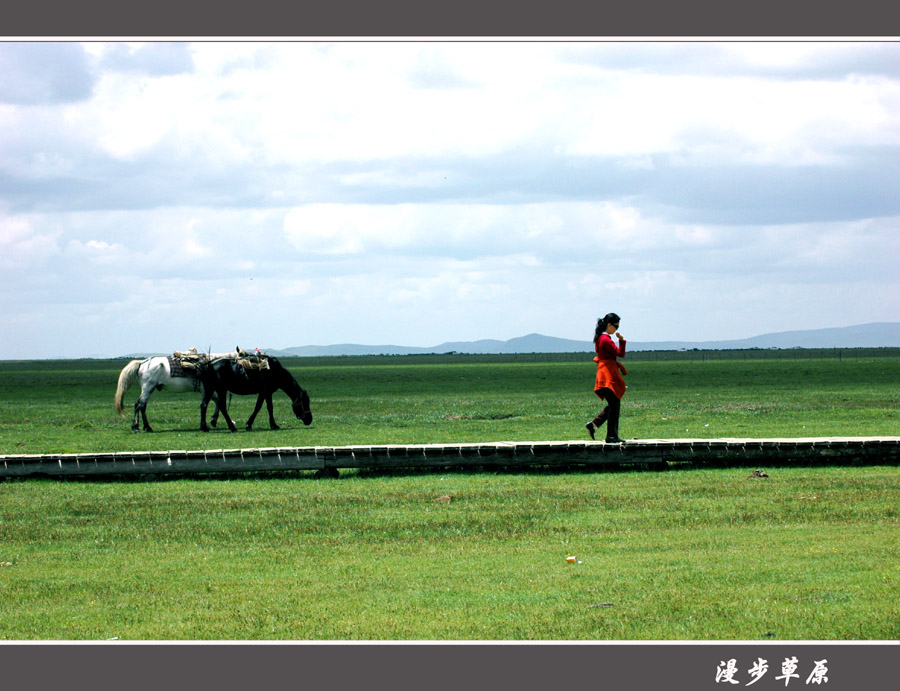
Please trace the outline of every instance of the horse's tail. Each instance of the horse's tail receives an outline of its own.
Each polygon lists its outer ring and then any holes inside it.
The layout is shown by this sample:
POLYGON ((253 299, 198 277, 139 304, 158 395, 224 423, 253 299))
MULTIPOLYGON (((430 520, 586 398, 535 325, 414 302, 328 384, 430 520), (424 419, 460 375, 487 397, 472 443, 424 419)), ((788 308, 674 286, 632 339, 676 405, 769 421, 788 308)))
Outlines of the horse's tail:
POLYGON ((116 412, 122 418, 124 411, 123 404, 123 400, 129 386, 137 380, 137 376, 138 370, 143 360, 132 360, 123 368, 119 376, 114 402, 116 412))

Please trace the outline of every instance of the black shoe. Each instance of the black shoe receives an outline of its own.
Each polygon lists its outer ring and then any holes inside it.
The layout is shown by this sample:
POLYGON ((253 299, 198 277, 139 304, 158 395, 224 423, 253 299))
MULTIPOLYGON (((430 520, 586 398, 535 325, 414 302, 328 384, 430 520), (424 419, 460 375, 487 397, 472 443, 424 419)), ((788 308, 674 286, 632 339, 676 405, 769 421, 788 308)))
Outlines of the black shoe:
POLYGON ((627 441, 616 436, 611 436, 613 437, 607 437, 605 440, 606 443, 617 444, 623 444, 627 441))
POLYGON ((593 423, 594 422, 588 422, 585 426, 592 440, 596 439, 595 438, 595 427, 593 423))

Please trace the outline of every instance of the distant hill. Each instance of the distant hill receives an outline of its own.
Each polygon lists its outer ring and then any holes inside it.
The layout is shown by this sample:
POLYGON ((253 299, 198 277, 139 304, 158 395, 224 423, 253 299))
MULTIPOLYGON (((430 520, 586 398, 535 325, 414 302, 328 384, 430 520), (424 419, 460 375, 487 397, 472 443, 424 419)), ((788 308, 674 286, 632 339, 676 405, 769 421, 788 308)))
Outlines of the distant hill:
MULTIPOLYGON (((772 333, 739 340, 703 341, 628 342, 629 350, 675 350, 686 349, 717 350, 763 348, 830 348, 867 347, 900 347, 900 323, 873 323, 856 326, 772 333)), ((590 340, 575 340, 558 338, 535 333, 505 341, 489 339, 485 340, 443 343, 432 347, 415 347, 392 345, 366 345, 350 344, 297 346, 279 350, 269 349, 264 352, 277 356, 403 355, 444 353, 487 354, 592 352, 590 340)))
POLYGON ((746 339, 698 342, 685 342, 675 341, 634 344, 633 350, 670 350, 687 349, 724 350, 728 349, 775 348, 785 349, 794 348, 839 348, 862 347, 900 347, 900 323, 886 323, 882 322, 846 327, 772 333, 751 337, 746 339))
POLYGON ((475 341, 455 342, 447 342, 431 347, 415 347, 391 345, 370 345, 342 344, 322 346, 306 346, 292 347, 281 350, 267 350, 268 353, 278 356, 318 356, 341 355, 397 355, 442 353, 489 354, 498 354, 552 352, 586 352, 591 350, 591 342, 564 339, 534 334, 505 341, 489 339, 475 341))

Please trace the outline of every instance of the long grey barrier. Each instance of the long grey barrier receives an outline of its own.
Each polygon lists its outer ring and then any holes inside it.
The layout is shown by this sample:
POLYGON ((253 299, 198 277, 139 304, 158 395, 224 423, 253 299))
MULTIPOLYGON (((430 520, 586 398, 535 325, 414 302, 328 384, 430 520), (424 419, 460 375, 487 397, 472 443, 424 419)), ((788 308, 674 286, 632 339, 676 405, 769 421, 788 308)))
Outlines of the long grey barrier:
POLYGON ((15 455, 0 455, 0 479, 30 477, 121 475, 157 476, 168 474, 195 474, 290 470, 315 470, 321 475, 337 476, 339 469, 359 468, 377 469, 447 467, 534 466, 637 464, 662 465, 684 462, 744 465, 771 463, 826 464, 900 464, 900 437, 847 437, 838 438, 734 439, 668 439, 634 440, 622 445, 588 441, 553 441, 315 447, 282 447, 238 449, 149 451, 93 453, 15 455))

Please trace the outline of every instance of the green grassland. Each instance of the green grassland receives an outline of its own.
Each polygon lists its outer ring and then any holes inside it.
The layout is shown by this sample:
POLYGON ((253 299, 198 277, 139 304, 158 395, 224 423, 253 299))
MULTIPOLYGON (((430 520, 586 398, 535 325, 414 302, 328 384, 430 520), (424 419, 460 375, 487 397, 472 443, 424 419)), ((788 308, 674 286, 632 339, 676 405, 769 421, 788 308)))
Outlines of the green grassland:
MULTIPOLYGON (((286 359, 282 361, 311 396, 314 422, 308 429, 290 415, 289 401, 281 391, 275 394, 275 416, 283 430, 270 432, 264 413, 257 421, 253 433, 244 432, 241 424, 251 413, 255 397, 234 397, 230 409, 241 431, 233 435, 223 427, 208 434, 199 431, 199 394, 154 393, 146 410, 155 434, 132 434, 130 409, 139 392, 132 387, 126 397, 127 417, 118 419, 111 406, 118 374, 125 361, 0 362, 0 453, 48 453, 290 446, 487 441, 564 440, 585 438, 584 423, 598 412, 601 404, 592 391, 595 366, 591 360, 514 362, 511 358, 472 358, 451 359, 383 358, 286 359)), ((900 429, 900 357, 845 357, 838 359, 789 360, 629 361, 628 391, 623 401, 621 435, 627 438, 687 438, 850 436, 896 435, 900 429)))
MULTIPOLYGON (((774 460, 767 479, 751 478, 746 468, 691 468, 667 472, 566 470, 375 472, 344 471, 339 480, 314 480, 311 473, 175 479, 152 483, 121 479, 76 481, 34 479, 0 482, 0 640, 787 640, 879 640, 900 638, 900 470, 895 466, 780 467, 774 460)), ((591 389, 594 363, 477 358, 446 359, 285 360, 312 398, 315 421, 308 429, 290 417, 287 398, 278 393, 275 416, 284 429, 271 432, 263 419, 254 431, 199 433, 198 395, 156 393, 147 409, 156 433, 137 435, 111 411, 115 381, 124 361, 0 362, 0 453, 477 441, 583 438, 583 423, 598 410, 591 389)), ((630 362, 622 431, 628 438, 897 435, 900 358, 630 362)), ((249 414, 253 400, 234 398, 236 421, 249 414)))

